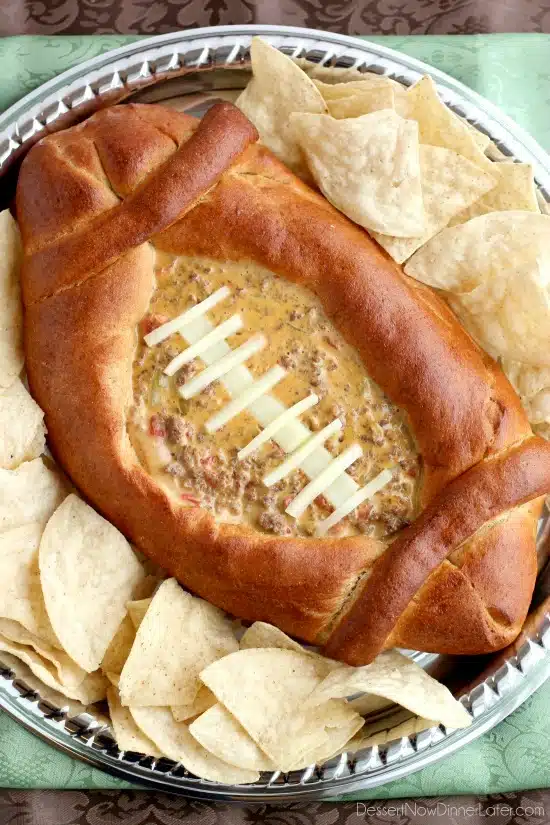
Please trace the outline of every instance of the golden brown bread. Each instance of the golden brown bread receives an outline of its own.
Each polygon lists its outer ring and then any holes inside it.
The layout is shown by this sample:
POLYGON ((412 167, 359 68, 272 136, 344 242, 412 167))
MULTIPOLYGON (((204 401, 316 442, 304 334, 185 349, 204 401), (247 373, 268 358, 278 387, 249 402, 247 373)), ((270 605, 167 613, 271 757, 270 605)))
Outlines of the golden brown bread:
POLYGON ((51 447, 82 493, 137 545, 193 591, 243 619, 269 621, 299 638, 323 644, 330 655, 355 664, 371 660, 382 648, 396 645, 452 653, 481 653, 499 649, 515 639, 527 612, 536 574, 535 531, 542 496, 550 490, 550 445, 532 434, 516 394, 496 364, 476 346, 435 292, 409 279, 370 238, 293 175, 256 142, 255 129, 231 104, 218 104, 198 123, 193 118, 156 106, 120 106, 100 112, 81 125, 44 139, 32 149, 21 168, 16 205, 25 251, 23 276, 27 366, 32 392, 45 411, 51 447), (205 510, 183 508, 140 466, 126 431, 126 413, 132 398, 131 366, 137 340, 136 327, 147 311, 154 285, 152 245, 172 253, 254 261, 315 291, 331 319, 360 354, 370 375, 405 413, 423 461, 420 516, 388 546, 364 536, 316 539, 270 537, 245 526, 218 523, 205 510))

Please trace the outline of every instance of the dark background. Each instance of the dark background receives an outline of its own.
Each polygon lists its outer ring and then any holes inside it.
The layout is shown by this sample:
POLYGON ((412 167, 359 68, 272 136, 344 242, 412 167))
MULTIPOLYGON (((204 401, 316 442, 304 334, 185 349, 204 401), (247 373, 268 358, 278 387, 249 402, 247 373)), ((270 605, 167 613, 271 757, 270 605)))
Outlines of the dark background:
MULTIPOLYGON (((27 34, 159 34, 189 27, 253 23, 295 25, 357 35, 380 34, 469 34, 499 32, 550 32, 550 0, 370 0, 359 2, 351 0, 167 0, 0 0, 0 36, 27 34)), ((175 825, 182 822, 192 825, 356 825, 367 822, 383 825, 423 825, 429 821, 451 825, 479 825, 490 822, 500 825, 545 825, 550 822, 550 791, 528 791, 483 797, 456 797, 443 800, 449 806, 481 806, 480 815, 458 816, 434 816, 439 799, 416 800, 418 813, 404 813, 397 823, 394 815, 386 811, 384 801, 377 802, 378 814, 367 819, 357 810, 356 803, 288 803, 277 806, 254 805, 249 807, 191 802, 177 797, 147 792, 83 791, 0 791, 0 825, 175 825), (495 805, 508 806, 514 813, 493 817, 489 812, 495 805), (532 816, 523 813, 538 807, 546 812, 532 816), (431 817, 422 806, 432 811, 431 817)), ((398 800, 387 804, 397 806, 398 800)))

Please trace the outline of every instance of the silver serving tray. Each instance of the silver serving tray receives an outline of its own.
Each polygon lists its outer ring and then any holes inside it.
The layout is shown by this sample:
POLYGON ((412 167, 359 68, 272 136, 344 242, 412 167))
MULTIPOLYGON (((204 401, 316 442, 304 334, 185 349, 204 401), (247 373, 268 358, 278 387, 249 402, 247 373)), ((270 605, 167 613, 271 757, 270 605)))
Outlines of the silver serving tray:
MULTIPOLYGON (((543 209, 550 201, 550 159, 532 138, 487 100, 441 72, 382 46, 346 36, 296 28, 268 26, 243 26, 193 30, 143 40, 90 60, 48 82, 0 115, 0 192, 6 206, 12 199, 19 163, 30 146, 46 133, 70 126, 100 108, 120 101, 160 102, 200 114, 213 99, 232 99, 249 78, 248 49, 252 35, 259 34, 293 57, 304 58, 318 65, 307 70, 344 79, 351 73, 364 70, 388 75, 408 86, 425 73, 432 74, 443 100, 456 112, 492 138, 494 157, 509 157, 533 164, 543 209)), ((533 608, 542 603, 527 625, 520 642, 490 660, 486 657, 456 659, 411 652, 415 659, 457 691, 474 720, 470 728, 455 732, 441 726, 348 756, 344 754, 320 766, 285 774, 264 774, 256 784, 245 786, 220 785, 195 777, 171 761, 119 751, 110 732, 105 707, 86 708, 49 690, 25 666, 9 654, 0 653, 0 707, 32 732, 62 750, 116 776, 154 789, 219 800, 266 801, 333 797, 338 794, 370 788, 410 774, 454 752, 494 726, 519 706, 550 676, 550 614, 544 612, 550 584, 547 565, 550 523, 546 509, 538 540, 540 574, 533 608)), ((394 725, 390 711, 385 725, 394 725)))

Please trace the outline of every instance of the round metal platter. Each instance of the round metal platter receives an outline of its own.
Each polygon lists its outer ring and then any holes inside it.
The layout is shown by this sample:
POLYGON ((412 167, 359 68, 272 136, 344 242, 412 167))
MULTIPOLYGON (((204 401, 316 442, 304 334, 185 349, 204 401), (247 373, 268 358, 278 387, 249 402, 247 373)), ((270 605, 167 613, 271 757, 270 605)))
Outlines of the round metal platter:
MULTIPOLYGON (((505 156, 533 164, 542 208, 550 202, 550 159, 536 142, 497 108, 466 87, 435 69, 380 45, 345 36, 287 27, 245 26, 193 30, 143 40, 92 59, 46 83, 0 115, 0 171, 4 199, 11 200, 18 165, 28 148, 44 134, 72 125, 103 106, 124 101, 159 102, 200 115, 213 99, 233 99, 249 78, 248 53, 251 38, 258 33, 287 54, 310 61, 309 70, 344 78, 357 71, 388 75, 408 86, 425 74, 432 74, 443 100, 458 114, 492 138, 495 159, 505 156)), ((370 747, 354 755, 342 754, 324 765, 286 774, 265 774, 254 785, 238 786, 222 785, 199 779, 168 759, 157 760, 117 749, 103 708, 86 708, 46 688, 23 664, 8 654, 0 653, 0 708, 52 745, 118 777, 155 789, 217 800, 266 801, 332 797, 341 793, 374 787, 423 768, 466 745, 509 715, 550 676, 550 615, 541 614, 521 644, 493 658, 460 659, 410 652, 416 660, 461 694, 461 700, 474 719, 470 728, 455 732, 439 726, 412 736, 395 739, 386 745, 370 747)), ((539 579, 536 596, 539 603, 550 591, 546 586, 547 537, 550 526, 547 509, 539 530, 539 579)), ((389 710, 381 721, 381 728, 395 726, 389 710)))

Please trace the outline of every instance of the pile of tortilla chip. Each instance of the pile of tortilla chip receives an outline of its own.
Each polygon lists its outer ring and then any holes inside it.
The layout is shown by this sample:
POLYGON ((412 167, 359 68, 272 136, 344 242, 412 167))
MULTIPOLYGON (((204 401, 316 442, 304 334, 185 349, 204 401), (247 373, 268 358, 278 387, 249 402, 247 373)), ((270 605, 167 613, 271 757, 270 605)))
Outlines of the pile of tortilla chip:
POLYGON ((0 214, 0 291, 3 297, 0 306, 2 335, 0 345, 0 567, 3 585, 0 591, 0 651, 18 657, 46 685, 68 697, 87 704, 105 698, 108 683, 99 669, 104 656, 126 612, 126 601, 142 594, 148 578, 126 539, 117 530, 70 490, 68 483, 45 454, 44 414, 28 392, 22 379, 23 353, 21 338, 21 307, 19 289, 20 243, 17 225, 7 210, 0 214))
MULTIPOLYGON (((500 361, 503 369, 518 393, 534 430, 545 437, 550 437, 550 351, 548 344, 550 325, 550 216, 519 208, 510 204, 511 209, 482 213, 461 224, 446 228, 432 239, 409 260, 405 268, 407 274, 441 291, 465 327, 484 349, 500 361)), ((507 164, 512 170, 520 164, 507 164)))
POLYGON ((395 650, 382 653, 370 666, 352 668, 306 650, 274 626, 256 621, 237 641, 234 622, 212 605, 185 592, 173 578, 161 583, 153 597, 127 603, 127 615, 101 666, 111 683, 107 693, 115 737, 120 748, 158 757, 162 755, 182 764, 188 771, 210 780, 229 784, 254 783, 263 771, 289 771, 324 762, 339 753, 383 743, 395 737, 387 718, 366 726, 363 715, 398 703, 409 711, 397 731, 398 736, 411 734, 440 723, 453 728, 469 726, 471 716, 449 691, 408 658, 395 650), (347 701, 353 694, 362 694, 358 699, 347 701))
POLYGON ((494 163, 484 154, 490 140, 453 113, 440 99, 432 79, 426 75, 408 90, 389 77, 365 72, 360 79, 330 84, 309 77, 294 61, 258 37, 251 44, 253 78, 235 103, 257 126, 262 142, 301 176, 314 182, 334 206, 369 231, 397 262, 403 262, 444 227, 505 206, 501 205, 519 190, 526 205, 518 208, 537 209, 532 169, 524 163, 510 175, 509 164, 494 163))
POLYGON ((508 160, 493 162, 485 154, 491 140, 452 112, 439 97, 433 80, 427 76, 408 89, 387 76, 367 72, 345 82, 328 83, 311 77, 294 61, 258 37, 251 44, 252 79, 236 103, 257 126, 262 142, 306 180, 313 181, 334 206, 367 230, 397 263, 406 263, 405 273, 441 291, 467 330, 485 350, 498 359, 519 394, 534 430, 550 438, 550 351, 546 345, 550 323, 550 216, 541 214, 531 165, 508 160))

